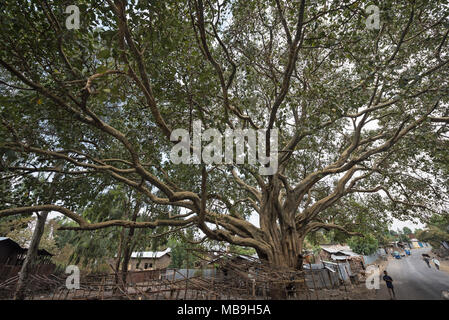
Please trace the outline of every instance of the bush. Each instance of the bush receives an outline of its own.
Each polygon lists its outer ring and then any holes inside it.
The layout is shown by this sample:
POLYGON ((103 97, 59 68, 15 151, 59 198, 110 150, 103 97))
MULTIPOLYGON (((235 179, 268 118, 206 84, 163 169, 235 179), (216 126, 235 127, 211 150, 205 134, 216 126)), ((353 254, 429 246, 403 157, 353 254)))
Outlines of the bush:
POLYGON ((364 255, 370 255, 376 252, 378 247, 378 241, 373 235, 369 234, 362 237, 352 237, 348 240, 348 244, 352 250, 356 253, 364 255))

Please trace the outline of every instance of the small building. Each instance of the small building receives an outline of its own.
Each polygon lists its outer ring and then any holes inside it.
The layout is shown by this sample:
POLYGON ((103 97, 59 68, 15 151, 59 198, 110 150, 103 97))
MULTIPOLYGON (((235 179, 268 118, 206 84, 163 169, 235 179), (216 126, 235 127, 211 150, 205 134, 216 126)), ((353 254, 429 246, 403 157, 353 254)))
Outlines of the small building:
MULTIPOLYGON (((349 246, 345 245, 321 245, 321 251, 319 254, 320 259, 323 263, 328 262, 334 262, 338 264, 343 264, 343 266, 349 276, 355 275, 365 270, 364 256, 355 253, 351 250, 349 246)), ((344 281, 345 280, 346 276, 343 276, 344 281)))
POLYGON ((342 245, 337 244, 333 245, 320 245, 321 249, 319 253, 319 257, 321 261, 325 261, 334 260, 335 256, 345 256, 347 255, 343 253, 346 252, 352 252, 352 251, 349 246, 345 245, 342 245))
POLYGON ((128 270, 131 271, 148 270, 165 269, 170 265, 172 256, 170 247, 163 251, 155 251, 133 252, 131 255, 130 261, 128 265, 128 270))
POLYGON ((5 237, 0 237, 0 264, 5 265, 22 265, 23 262, 26 256, 27 249, 22 248, 18 243, 9 238, 5 237))

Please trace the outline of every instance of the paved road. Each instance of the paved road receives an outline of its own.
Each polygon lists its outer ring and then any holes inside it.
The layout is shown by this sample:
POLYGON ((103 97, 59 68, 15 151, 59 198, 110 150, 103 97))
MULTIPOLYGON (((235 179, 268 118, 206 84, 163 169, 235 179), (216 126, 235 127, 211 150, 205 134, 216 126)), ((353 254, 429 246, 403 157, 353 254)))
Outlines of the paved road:
MULTIPOLYGON (((441 300, 441 291, 445 290, 449 290, 449 273, 437 270, 431 261, 431 269, 427 265, 422 259, 422 253, 427 253, 431 250, 428 248, 421 249, 415 249, 411 250, 411 256, 403 257, 400 259, 389 260, 386 270, 393 279, 393 283, 395 288, 396 296, 397 300, 441 300)), ((377 299, 390 299, 386 286, 385 281, 381 280, 380 289, 376 294, 377 299)))

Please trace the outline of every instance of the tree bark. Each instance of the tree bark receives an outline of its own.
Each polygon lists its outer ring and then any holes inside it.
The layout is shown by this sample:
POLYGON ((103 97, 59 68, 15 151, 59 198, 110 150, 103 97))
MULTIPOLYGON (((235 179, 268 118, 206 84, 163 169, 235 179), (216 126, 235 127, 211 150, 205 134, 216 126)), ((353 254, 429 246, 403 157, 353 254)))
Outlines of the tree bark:
MULTIPOLYGON (((128 266, 130 259, 132 251, 132 239, 134 235, 135 231, 135 227, 131 227, 129 230, 127 237, 125 238, 124 247, 123 259, 122 270, 122 284, 123 282, 124 289, 126 289, 127 277, 128 266)), ((131 219, 134 223, 137 219, 141 204, 141 202, 137 200, 136 206, 134 209, 133 215, 131 219)))
POLYGON ((302 250, 303 242, 306 232, 305 228, 298 228, 295 218, 296 207, 291 203, 287 203, 283 206, 278 202, 280 188, 278 183, 273 183, 273 188, 264 194, 263 203, 260 214, 260 225, 265 235, 265 241, 269 243, 271 248, 270 253, 265 258, 269 264, 278 267, 297 270, 302 269, 302 250))
POLYGON ((37 221, 36 226, 34 230, 32 239, 24 262, 21 269, 14 297, 14 300, 24 300, 26 296, 26 288, 30 275, 33 271, 36 264, 36 259, 38 251, 39 244, 43 234, 48 214, 48 212, 42 212, 41 214, 37 214, 37 221))
POLYGON ((123 227, 120 234, 119 245, 117 252, 117 260, 116 258, 114 273, 115 271, 115 282, 118 287, 119 284, 119 273, 120 263, 122 259, 122 248, 124 240, 124 235, 125 231, 123 227))

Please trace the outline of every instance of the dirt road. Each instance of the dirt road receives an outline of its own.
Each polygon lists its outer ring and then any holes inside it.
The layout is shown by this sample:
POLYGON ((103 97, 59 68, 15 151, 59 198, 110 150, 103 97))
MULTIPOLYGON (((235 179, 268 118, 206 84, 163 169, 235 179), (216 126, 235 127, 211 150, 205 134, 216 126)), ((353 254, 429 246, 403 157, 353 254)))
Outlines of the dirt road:
MULTIPOLYGON (((413 249, 410 256, 404 257, 401 259, 395 259, 389 260, 386 270, 393 279, 397 300, 442 300, 441 293, 444 290, 449 290, 449 274, 443 271, 437 270, 432 262, 430 269, 422 259, 422 253, 429 253, 431 248, 423 248, 421 249, 413 249)), ((376 295, 376 299, 390 299, 385 283, 382 279, 382 273, 380 287, 376 295)))

